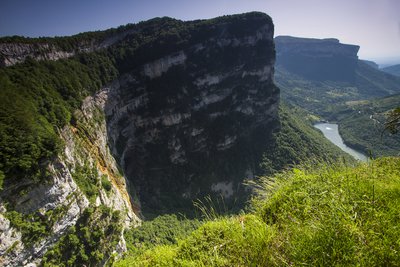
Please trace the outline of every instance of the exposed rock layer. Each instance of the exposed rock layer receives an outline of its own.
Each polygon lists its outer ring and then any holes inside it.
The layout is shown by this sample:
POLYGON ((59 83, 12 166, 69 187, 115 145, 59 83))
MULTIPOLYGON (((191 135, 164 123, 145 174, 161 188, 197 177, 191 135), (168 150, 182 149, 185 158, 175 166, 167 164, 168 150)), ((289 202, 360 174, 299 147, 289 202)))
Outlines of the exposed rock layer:
POLYGON ((238 196, 246 171, 254 172, 261 156, 263 147, 278 123, 278 108, 279 92, 272 80, 275 60, 273 38, 273 26, 269 17, 260 14, 243 18, 240 32, 223 20, 214 24, 212 29, 216 33, 198 43, 191 39, 187 40, 188 45, 144 64, 135 66, 132 71, 120 77, 112 86, 106 107, 107 125, 112 151, 138 194, 143 208, 147 211, 164 211, 170 208, 177 209, 197 198, 212 193, 223 193, 227 197, 238 196), (230 190, 219 190, 215 184, 229 184, 230 190))
MULTIPOLYGON (((22 182, 2 192, 2 195, 6 197, 15 210, 23 214, 32 214, 39 213, 45 216, 49 210, 63 210, 53 225, 48 236, 43 238, 35 244, 26 246, 22 241, 22 236, 20 232, 11 226, 9 220, 0 214, 1 243, 0 248, 0 266, 18 266, 39 263, 45 252, 63 236, 71 226, 75 225, 85 209, 90 205, 88 199, 79 188, 73 177, 76 169, 85 165, 96 169, 98 183, 106 178, 111 184, 111 189, 106 192, 105 188, 100 188, 94 206, 103 205, 122 212, 122 223, 125 227, 138 225, 140 221, 135 212, 137 212, 126 190, 125 178, 119 174, 116 162, 110 153, 107 144, 107 134, 103 112, 106 97, 105 90, 102 90, 93 97, 86 98, 80 110, 76 111, 76 117, 78 118, 77 127, 71 126, 64 127, 60 134, 65 143, 64 153, 48 165, 50 176, 47 183, 33 184, 29 181, 22 182), (12 192, 21 192, 20 187, 27 188, 25 194, 16 194, 12 192)), ((7 212, 2 204, 1 213, 7 212)), ((127 248, 122 247, 120 252, 127 248)))
MULTIPOLYGON (((57 60, 71 57, 79 53, 84 53, 93 52, 111 46, 137 30, 132 25, 128 25, 131 27, 125 26, 126 29, 121 31, 117 30, 106 31, 100 38, 95 39, 95 38, 79 42, 68 48, 63 48, 51 41, 51 38, 44 38, 50 40, 50 43, 45 40, 38 39, 36 42, 26 39, 21 42, 6 42, 2 43, 0 38, 0 67, 5 67, 14 65, 20 63, 22 63, 29 58, 37 61, 46 60, 57 60)), ((65 38, 64 42, 69 42, 68 38, 74 38, 73 36, 71 37, 63 37, 65 38)))

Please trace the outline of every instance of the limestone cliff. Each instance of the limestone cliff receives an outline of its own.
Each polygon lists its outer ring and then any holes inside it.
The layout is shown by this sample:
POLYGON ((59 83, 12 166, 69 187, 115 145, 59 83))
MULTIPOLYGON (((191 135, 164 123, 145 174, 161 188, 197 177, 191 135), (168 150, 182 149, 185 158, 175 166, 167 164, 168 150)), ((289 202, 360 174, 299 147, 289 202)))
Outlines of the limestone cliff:
POLYGON ((205 39, 188 38, 185 45, 176 50, 147 62, 135 65, 131 70, 116 81, 106 104, 106 117, 111 149, 138 195, 143 209, 148 212, 163 212, 192 206, 191 201, 208 194, 221 194, 232 199, 241 196, 241 184, 245 178, 256 171, 261 155, 271 133, 278 125, 278 109, 279 91, 274 85, 272 80, 275 60, 273 38, 273 25, 268 16, 260 14, 252 14, 232 23, 230 17, 213 24, 212 29, 213 34, 209 34, 210 28, 199 27, 197 34, 207 36, 205 39), (240 31, 235 27, 235 23, 241 26, 240 31))
POLYGON ((46 43, 39 44, 9 43, 0 43, 0 66, 11 66, 23 62, 28 58, 31 58, 35 60, 56 60, 73 56, 76 53, 72 51, 65 51, 58 49, 54 46, 50 45, 46 43))
MULTIPOLYGON (((115 251, 120 254, 124 249, 123 226, 134 226, 140 223, 138 216, 142 210, 154 214, 191 209, 193 200, 208 195, 221 195, 233 201, 244 196, 245 192, 241 185, 244 179, 253 177, 273 133, 279 126, 278 112, 279 90, 273 82, 275 56, 272 19, 263 13, 250 13, 207 20, 184 22, 168 18, 160 18, 130 26, 112 34, 99 34, 100 38, 90 39, 91 35, 71 49, 61 49, 57 42, 50 39, 48 43, 25 42, 0 44, 3 66, 23 63, 28 57, 39 62, 31 61, 13 67, 16 71, 42 67, 39 74, 47 81, 37 88, 31 88, 22 82, 12 87, 25 92, 41 120, 56 120, 77 102, 81 106, 74 111, 71 119, 58 120, 67 123, 62 127, 54 127, 63 143, 63 151, 53 158, 44 158, 37 163, 43 173, 40 181, 21 175, 14 177, 15 169, 0 172, 6 174, 5 187, 0 193, 1 201, 0 227, 1 231, 0 265, 17 265, 38 264, 42 259, 53 264, 80 254, 70 254, 76 242, 87 242, 92 232, 102 236, 102 242, 91 240, 85 247, 89 254, 76 261, 84 264, 105 264, 115 251), (101 84, 100 73, 110 73, 100 64, 89 64, 94 60, 105 62, 118 73, 119 77, 96 89, 84 87, 101 84), (64 84, 52 83, 51 78, 59 72, 72 77, 64 84), (75 66, 84 73, 84 79, 78 80, 80 71, 69 74, 66 66, 75 66), (41 62, 67 58, 64 65, 41 62), (97 83, 87 82, 88 77, 97 77, 97 83), (82 92, 73 89, 80 85, 82 92)), ((13 76, 9 75, 6 86, 13 86, 13 76)), ((16 91, 9 89, 6 96, 10 99, 16 91)), ((9 68, 5 67, 0 70, 6 74, 9 68)), ((31 77, 38 85, 43 82, 31 77)))
POLYGON ((69 37, 45 38, 32 39, 26 38, 20 38, 15 41, 5 41, 0 37, 0 67, 5 67, 14 65, 20 63, 22 63, 29 58, 37 61, 50 60, 57 60, 71 57, 81 53, 93 52, 102 49, 106 48, 116 43, 124 38, 128 35, 134 33, 136 30, 132 24, 115 29, 111 29, 107 31, 94 33, 94 35, 79 41, 79 35, 69 37), (69 43, 69 45, 65 45, 65 43, 69 43))

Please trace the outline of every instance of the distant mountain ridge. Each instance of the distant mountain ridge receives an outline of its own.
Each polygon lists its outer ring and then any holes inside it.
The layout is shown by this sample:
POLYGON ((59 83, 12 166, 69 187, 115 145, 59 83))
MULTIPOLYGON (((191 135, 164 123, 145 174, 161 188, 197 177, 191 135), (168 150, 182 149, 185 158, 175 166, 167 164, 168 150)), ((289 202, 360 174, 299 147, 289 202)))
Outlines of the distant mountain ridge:
MULTIPOLYGON (((324 39, 302 38, 287 36, 279 36, 275 37, 277 57, 276 61, 277 77, 277 81, 284 83, 288 80, 295 78, 306 80, 314 84, 321 82, 333 84, 337 84, 341 87, 346 87, 353 88, 351 94, 346 94, 341 97, 345 100, 376 97, 382 97, 400 92, 399 84, 400 79, 379 70, 372 66, 370 62, 358 59, 357 53, 360 46, 352 45, 342 44, 336 39, 324 39), (280 73, 290 73, 292 77, 280 78, 280 73)), ((325 90, 322 88, 316 90, 325 90)))
POLYGON ((398 65, 395 65, 383 68, 381 70, 385 72, 393 75, 398 76, 400 77, 400 64, 396 64, 398 65))
POLYGON ((277 68, 282 67, 290 72, 304 77, 311 80, 321 81, 322 80, 345 81, 354 81, 355 77, 355 72, 358 60, 357 52, 360 46, 354 45, 341 44, 336 38, 324 39, 302 38, 287 36, 277 36, 275 39, 277 55, 277 68))
POLYGON ((376 62, 368 60, 359 60, 361 61, 376 69, 379 69, 379 66, 376 62))

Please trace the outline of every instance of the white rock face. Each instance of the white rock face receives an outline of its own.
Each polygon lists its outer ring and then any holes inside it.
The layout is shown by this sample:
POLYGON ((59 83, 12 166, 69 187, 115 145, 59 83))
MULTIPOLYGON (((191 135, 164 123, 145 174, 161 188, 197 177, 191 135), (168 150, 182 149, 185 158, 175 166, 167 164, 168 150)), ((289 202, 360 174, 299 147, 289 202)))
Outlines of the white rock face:
POLYGON ((196 85, 199 86, 208 85, 206 86, 218 84, 221 81, 227 76, 225 75, 213 75, 207 74, 206 76, 198 79, 195 82, 196 85))
MULTIPOLYGON (((12 250, 19 251, 20 251, 24 248, 21 242, 21 233, 20 233, 10 226, 10 221, 6 218, 0 213, 0 266, 7 266, 7 264, 11 261, 3 256, 7 254, 12 250)), ((1 212, 5 212, 5 208, 1 203, 0 208, 1 212)))
POLYGON ((100 42, 94 40, 83 42, 76 47, 75 50, 68 51, 64 51, 48 43, 37 43, 33 44, 27 43, 0 43, 0 66, 8 67, 23 62, 29 57, 38 61, 45 60, 57 60, 72 57, 78 52, 92 52, 97 50, 106 48, 125 38, 127 36, 136 32, 136 29, 128 29, 123 32, 117 33, 109 36, 100 42))
MULTIPOLYGON (((111 190, 107 193, 103 188, 99 192, 99 196, 96 205, 104 205, 116 210, 120 210, 123 215, 123 223, 125 227, 138 225, 140 221, 134 210, 134 206, 131 202, 130 197, 126 190, 126 182, 124 177, 120 175, 115 160, 111 155, 107 143, 107 133, 104 118, 102 114, 107 98, 107 90, 103 89, 93 97, 86 98, 83 102, 81 110, 76 113, 77 117, 89 129, 83 139, 79 133, 80 129, 69 126, 63 128, 60 134, 65 143, 64 153, 48 165, 48 169, 51 174, 50 181, 31 187, 27 193, 19 198, 16 204, 17 212, 28 213, 39 212, 44 215, 48 210, 62 207, 63 211, 62 216, 54 223, 51 234, 30 247, 24 246, 20 232, 10 226, 9 220, 2 215, 6 210, 4 206, 0 206, 0 235, 1 239, 0 246, 0 266, 36 266, 49 248, 56 243, 79 218, 82 213, 90 204, 88 200, 80 190, 73 178, 73 173, 76 167, 82 165, 88 160, 90 165, 96 167, 99 181, 104 176, 111 182, 111 190)), ((120 252, 126 250, 125 242, 120 242, 116 249, 120 252)))
MULTIPOLYGON (((135 213, 134 209, 136 204, 132 203, 129 195, 127 191, 127 184, 125 178, 119 174, 119 170, 116 162, 108 146, 109 139, 105 122, 105 118, 103 113, 106 108, 106 104, 111 91, 108 87, 101 90, 93 96, 87 97, 83 102, 81 110, 76 113, 80 117, 85 127, 89 126, 90 132, 88 135, 88 146, 86 149, 86 154, 84 158, 93 160, 92 164, 96 166, 99 177, 103 176, 108 178, 112 185, 111 192, 106 193, 104 190, 100 190, 100 203, 107 206, 120 211, 126 214, 125 221, 125 226, 134 226, 139 224, 140 220, 135 213)), ((68 146, 68 154, 77 155, 81 154, 82 149, 72 144, 68 146)), ((134 100, 132 105, 137 105, 138 100, 134 100)))
POLYGON ((228 198, 232 196, 234 193, 233 186, 233 182, 229 181, 231 182, 221 182, 213 184, 212 183, 211 189, 213 192, 221 194, 224 198, 228 198))
POLYGON ((254 113, 254 109, 250 106, 240 106, 235 109, 235 110, 245 114, 248 115, 253 115, 254 113))
POLYGON ((184 150, 180 140, 178 139, 173 139, 175 140, 171 140, 168 144, 169 149, 174 152, 170 154, 170 159, 172 163, 176 164, 183 163, 187 161, 185 155, 185 150, 184 150))
POLYGON ((52 180, 47 183, 33 188, 19 200, 24 204, 18 205, 20 212, 26 212, 28 213, 40 211, 43 215, 46 211, 61 207, 64 209, 63 216, 55 222, 51 234, 43 239, 32 247, 25 247, 21 239, 22 235, 15 229, 10 226, 9 221, 0 214, 0 228, 6 229, 4 238, 2 236, 2 248, 0 249, 1 261, 7 266, 16 266, 39 263, 40 259, 49 248, 56 243, 63 234, 65 234, 69 227, 74 225, 79 218, 81 212, 89 206, 89 202, 81 192, 72 178, 70 171, 63 162, 58 159, 51 163, 48 168, 52 175, 52 180))
POLYGON ((56 60, 73 56, 76 53, 72 51, 71 52, 58 50, 55 47, 45 43, 37 45, 36 44, 12 43, 0 43, 0 54, 3 58, 3 62, 0 62, 0 65, 7 66, 11 66, 25 61, 28 57, 32 58, 36 60, 56 60))
POLYGON ((178 113, 176 114, 172 114, 161 117, 162 123, 162 124, 166 126, 170 126, 174 125, 179 124, 182 120, 187 119, 191 117, 191 114, 189 113, 182 114, 178 113))
POLYGON ((211 104, 219 102, 223 100, 230 95, 231 95, 232 91, 232 89, 228 88, 229 89, 224 89, 214 93, 208 94, 206 93, 208 92, 203 93, 199 99, 198 103, 197 104, 193 106, 193 110, 197 111, 198 110, 202 108, 211 104))
POLYGON ((263 40, 269 40, 273 38, 273 32, 268 25, 266 25, 256 30, 255 34, 247 36, 240 38, 232 38, 226 39, 222 38, 218 39, 217 44, 221 47, 231 46, 235 47, 242 46, 251 46, 255 45, 258 41, 263 40))
POLYGON ((271 79, 273 74, 271 66, 264 66, 264 68, 259 70, 251 71, 244 71, 242 75, 242 79, 243 78, 247 76, 258 76, 260 82, 267 81, 271 79))
POLYGON ((144 65, 143 70, 144 68, 144 74, 150 78, 153 78, 160 77, 163 73, 167 72, 170 67, 182 64, 186 61, 187 57, 183 51, 180 51, 176 53, 162 58, 150 63, 144 65))
POLYGON ((217 144, 217 149, 220 150, 225 150, 233 146, 234 145, 236 140, 237 140, 237 136, 225 136, 225 140, 221 143, 217 144))

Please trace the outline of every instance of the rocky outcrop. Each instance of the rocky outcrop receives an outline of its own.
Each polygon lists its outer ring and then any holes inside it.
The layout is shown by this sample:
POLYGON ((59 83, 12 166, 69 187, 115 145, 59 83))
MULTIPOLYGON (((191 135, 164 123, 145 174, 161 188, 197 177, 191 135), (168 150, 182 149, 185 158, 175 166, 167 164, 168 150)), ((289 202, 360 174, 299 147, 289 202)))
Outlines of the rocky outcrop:
POLYGON ((43 60, 56 60, 73 56, 76 53, 73 51, 64 51, 57 49, 54 45, 50 45, 46 43, 41 44, 11 43, 0 43, 0 66, 6 67, 14 65, 18 63, 24 62, 27 58, 31 58, 38 61, 43 60))
MULTIPOLYGON (((0 38, 0 67, 6 67, 25 62, 29 58, 37 61, 48 60, 56 60, 68 58, 80 53, 85 53, 92 52, 109 47, 114 44, 123 39, 127 36, 136 32, 135 27, 125 27, 126 29, 109 33, 105 32, 104 36, 99 39, 89 39, 76 43, 67 49, 60 47, 49 38, 50 42, 42 41, 39 39, 36 43, 27 39, 22 42, 2 42, 0 38)), ((72 37, 64 37, 68 43, 68 38, 74 38, 72 37)), ((23 40, 25 38, 19 37, 23 40)))
MULTIPOLYGON (((14 228, 3 214, 7 212, 6 206, 1 205, 0 218, 1 239, 0 250, 0 265, 7 266, 35 265, 39 263, 46 251, 50 248, 67 232, 70 227, 75 225, 85 209, 89 207, 103 205, 114 210, 118 210, 122 213, 121 223, 126 227, 138 225, 140 221, 137 215, 138 209, 133 203, 126 189, 125 179, 120 173, 116 163, 109 151, 107 144, 107 134, 103 112, 104 105, 106 100, 106 95, 103 89, 94 96, 86 98, 83 103, 82 108, 75 113, 77 120, 75 125, 67 126, 63 128, 60 134, 65 143, 65 148, 63 154, 49 164, 48 169, 50 176, 46 183, 33 184, 27 181, 15 185, 2 192, 2 198, 7 199, 8 205, 20 214, 37 214, 46 220, 51 220, 57 210, 57 218, 52 225, 51 230, 46 237, 42 238, 33 244, 24 244, 21 232, 14 228), (90 202, 88 197, 79 187, 75 178, 77 169, 85 167, 95 170, 95 183, 103 183, 106 179, 110 184, 110 188, 99 187, 96 196, 90 202), (21 192, 20 187, 25 187, 25 193, 14 196, 12 192, 21 192), (49 216, 50 212, 53 216, 49 216)), ((123 252, 126 248, 121 241, 117 249, 123 252)))
POLYGON ((292 73, 299 75, 311 80, 326 80, 339 81, 354 82, 358 60, 357 54, 360 47, 356 45, 341 44, 338 39, 322 39, 302 38, 287 36, 279 36, 275 38, 277 62, 277 67, 281 67, 292 73))
POLYGON ((239 31, 232 26, 230 17, 213 24, 214 35, 210 35, 199 43, 191 39, 187 40, 188 45, 135 68, 115 81, 110 88, 105 110, 110 146, 114 155, 139 196, 142 208, 146 211, 155 212, 171 208, 176 209, 197 198, 214 192, 228 197, 238 197, 246 171, 250 169, 254 172, 262 153, 263 145, 267 143, 270 135, 278 124, 278 108, 279 92, 273 83, 274 60, 273 25, 269 17, 262 14, 252 14, 235 22, 243 28, 239 31))

